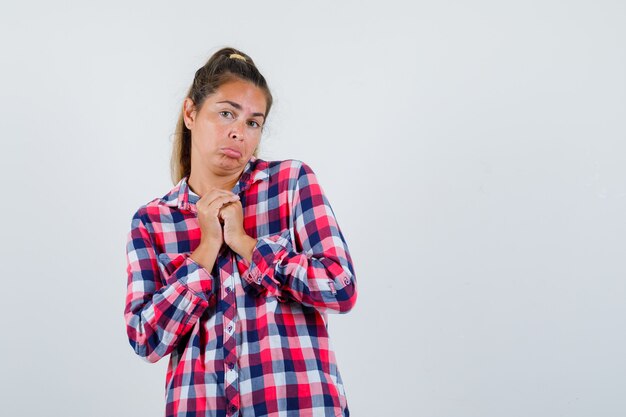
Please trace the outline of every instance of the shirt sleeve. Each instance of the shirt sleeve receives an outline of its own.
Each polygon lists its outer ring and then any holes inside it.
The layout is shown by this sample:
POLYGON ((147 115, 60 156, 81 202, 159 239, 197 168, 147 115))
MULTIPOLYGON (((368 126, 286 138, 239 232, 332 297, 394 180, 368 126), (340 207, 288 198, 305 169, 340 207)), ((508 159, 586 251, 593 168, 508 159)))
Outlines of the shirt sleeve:
POLYGON ((184 335, 192 328, 203 312, 213 302, 212 287, 213 278, 210 273, 186 254, 182 254, 170 263, 170 274, 162 274, 159 268, 158 260, 148 230, 137 212, 133 217, 126 247, 128 281, 124 314, 129 341, 135 352, 146 361, 153 363, 172 352, 180 339, 184 335))
POLYGON ((345 313, 351 310, 355 304, 357 293, 355 274, 347 245, 339 227, 333 211, 312 169, 302 161, 296 182, 291 211, 295 241, 293 242, 289 228, 278 234, 258 238, 252 254, 252 258, 248 270, 243 276, 244 280, 260 294, 263 288, 269 294, 277 296, 281 300, 290 299, 323 312, 345 313))

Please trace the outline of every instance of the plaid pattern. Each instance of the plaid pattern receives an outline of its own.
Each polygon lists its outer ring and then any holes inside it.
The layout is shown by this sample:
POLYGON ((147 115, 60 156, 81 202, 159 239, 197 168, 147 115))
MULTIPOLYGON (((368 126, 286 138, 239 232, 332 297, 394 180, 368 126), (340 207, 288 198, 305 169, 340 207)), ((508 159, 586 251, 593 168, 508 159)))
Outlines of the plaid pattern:
POLYGON ((344 388, 328 335, 327 312, 344 313, 351 311, 357 296, 355 276, 349 252, 330 205, 311 168, 299 160, 265 161, 252 156, 232 191, 240 195, 244 214, 244 229, 257 240, 251 263, 223 245, 212 271, 207 271, 188 256, 200 243, 201 234, 195 204, 200 198, 188 188, 186 176, 162 198, 157 198, 140 207, 133 216, 126 246, 128 284, 124 314, 130 345, 139 356, 152 364, 170 353, 165 385, 166 417, 216 416, 329 417, 349 415, 344 388))

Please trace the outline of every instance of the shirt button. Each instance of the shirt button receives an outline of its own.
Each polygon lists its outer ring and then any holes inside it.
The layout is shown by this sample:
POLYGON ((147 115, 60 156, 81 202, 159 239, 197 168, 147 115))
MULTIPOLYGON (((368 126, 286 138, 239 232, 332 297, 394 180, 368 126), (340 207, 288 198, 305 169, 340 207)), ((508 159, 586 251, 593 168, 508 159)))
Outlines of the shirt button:
POLYGON ((235 405, 231 405, 229 408, 229 409, 231 412, 232 413, 236 412, 237 411, 237 407, 235 405))
POLYGON ((228 363, 229 370, 230 368, 231 370, 234 369, 235 365, 233 362, 232 362, 228 363))
POLYGON ((231 287, 226 287, 226 292, 229 293, 232 291, 231 287))
POLYGON ((231 332, 233 327, 232 325, 229 325, 227 329, 228 332, 231 332))
POLYGON ((344 280, 344 284, 347 285, 351 284, 350 283, 350 279, 349 278, 345 278, 344 280))

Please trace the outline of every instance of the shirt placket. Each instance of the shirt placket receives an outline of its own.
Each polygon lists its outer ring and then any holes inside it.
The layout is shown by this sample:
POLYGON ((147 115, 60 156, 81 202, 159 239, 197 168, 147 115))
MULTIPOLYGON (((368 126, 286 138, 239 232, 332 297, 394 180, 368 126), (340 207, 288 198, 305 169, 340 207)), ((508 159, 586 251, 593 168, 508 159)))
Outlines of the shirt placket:
POLYGON ((224 256, 223 266, 220 269, 221 295, 224 303, 223 318, 223 330, 224 386, 227 406, 226 415, 228 417, 236 416, 240 406, 240 402, 238 384, 238 361, 235 332, 237 323, 235 284, 232 272, 233 266, 230 256, 224 256))

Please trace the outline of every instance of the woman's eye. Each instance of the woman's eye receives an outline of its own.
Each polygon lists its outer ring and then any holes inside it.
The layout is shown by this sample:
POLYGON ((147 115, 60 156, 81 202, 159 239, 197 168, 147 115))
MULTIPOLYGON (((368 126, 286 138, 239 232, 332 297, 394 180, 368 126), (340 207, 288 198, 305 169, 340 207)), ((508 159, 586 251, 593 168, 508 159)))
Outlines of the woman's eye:
POLYGON ((250 121, 251 126, 256 127, 260 127, 259 123, 258 123, 255 121, 250 121))
POLYGON ((231 115, 233 114, 229 111, 221 111, 220 114, 222 115, 227 114, 231 115))

